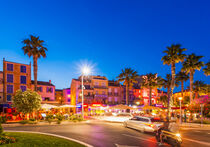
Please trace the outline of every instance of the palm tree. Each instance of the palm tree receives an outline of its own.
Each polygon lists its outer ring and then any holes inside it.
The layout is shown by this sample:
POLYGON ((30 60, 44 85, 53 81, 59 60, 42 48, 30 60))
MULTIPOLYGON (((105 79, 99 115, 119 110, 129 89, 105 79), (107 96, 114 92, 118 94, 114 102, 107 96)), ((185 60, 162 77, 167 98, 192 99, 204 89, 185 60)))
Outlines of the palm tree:
POLYGON ((128 102, 129 96, 129 90, 133 85, 133 83, 137 82, 136 79, 138 76, 137 71, 134 70, 130 68, 126 68, 123 70, 122 68, 122 71, 117 78, 119 82, 123 82, 124 85, 126 85, 126 104, 129 105, 129 100, 128 102))
POLYGON ((168 101, 168 97, 165 95, 161 96, 160 95, 159 101, 162 102, 163 106, 166 106, 168 101))
POLYGON ((149 89, 149 104, 151 107, 152 103, 151 99, 152 97, 152 89, 159 88, 161 88, 163 83, 163 80, 160 76, 159 78, 155 72, 155 74, 149 73, 150 74, 145 74, 147 75, 143 76, 143 83, 142 81, 141 86, 149 89))
POLYGON ((40 38, 32 35, 31 34, 29 38, 22 41, 22 42, 24 45, 22 48, 24 52, 24 56, 26 53, 30 58, 32 55, 33 59, 33 64, 34 80, 34 90, 37 91, 37 74, 38 68, 37 61, 40 57, 44 57, 44 58, 46 57, 46 53, 47 49, 48 48, 44 47, 44 41, 39 39, 40 38))
POLYGON ((193 54, 187 56, 186 60, 183 63, 182 71, 186 72, 187 74, 190 73, 190 103, 192 103, 193 97, 193 78, 195 71, 196 70, 200 70, 204 64, 202 61, 198 61, 204 56, 196 56, 193 52, 193 54))
MULTIPOLYGON (((172 81, 172 77, 171 74, 166 74, 166 77, 163 81, 163 86, 166 90, 167 89, 168 104, 167 108, 168 106, 168 118, 170 114, 170 109, 171 109, 170 105, 171 99, 170 94, 170 90, 172 81)), ((175 86, 178 86, 178 84, 176 80, 175 82, 175 86)))
MULTIPOLYGON (((185 48, 181 48, 181 45, 179 44, 173 44, 169 47, 166 48, 168 49, 162 52, 167 54, 166 55, 162 57, 163 64, 171 65, 171 73, 172 77, 171 82, 171 87, 170 85, 171 91, 170 95, 171 97, 173 96, 173 92, 175 85, 175 64, 181 62, 183 62, 185 58, 186 55, 182 53, 187 50, 185 48)), ((170 112, 171 107, 173 104, 173 98, 168 98, 170 99, 170 103, 169 110, 170 112)))
POLYGON ((209 62, 205 64, 207 67, 203 69, 205 75, 208 76, 210 75, 210 62, 209 62))
POLYGON ((189 78, 189 77, 186 73, 182 72, 179 72, 176 76, 176 80, 177 82, 181 82, 181 86, 182 98, 183 96, 184 86, 184 82, 186 82, 189 78))
POLYGON ((193 84, 193 90, 195 94, 195 98, 198 98, 199 93, 205 93, 206 91, 206 84, 202 81, 195 81, 193 84))

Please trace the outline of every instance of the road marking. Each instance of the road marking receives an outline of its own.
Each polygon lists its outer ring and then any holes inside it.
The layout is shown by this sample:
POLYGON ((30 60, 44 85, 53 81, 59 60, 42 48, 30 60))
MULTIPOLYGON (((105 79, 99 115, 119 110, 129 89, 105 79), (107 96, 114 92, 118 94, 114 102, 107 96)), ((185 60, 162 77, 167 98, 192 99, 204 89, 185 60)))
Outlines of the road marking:
POLYGON ((135 138, 138 139, 151 142, 156 143, 158 142, 150 140, 144 138, 130 135, 126 134, 122 134, 122 135, 135 138))
POLYGON ((137 147, 139 146, 134 146, 122 145, 116 144, 115 143, 116 147, 137 147))
POLYGON ((6 132, 19 132, 28 133, 41 134, 45 135, 58 137, 61 138, 68 140, 73 141, 77 143, 81 144, 87 147, 93 147, 93 146, 84 142, 71 138, 59 135, 48 133, 39 132, 27 131, 22 131, 8 130, 3 131, 6 132))
POLYGON ((200 144, 201 144, 205 145, 210 146, 210 143, 196 140, 185 138, 182 139, 186 140, 200 144))
POLYGON ((193 131, 196 132, 202 132, 200 131, 193 131))

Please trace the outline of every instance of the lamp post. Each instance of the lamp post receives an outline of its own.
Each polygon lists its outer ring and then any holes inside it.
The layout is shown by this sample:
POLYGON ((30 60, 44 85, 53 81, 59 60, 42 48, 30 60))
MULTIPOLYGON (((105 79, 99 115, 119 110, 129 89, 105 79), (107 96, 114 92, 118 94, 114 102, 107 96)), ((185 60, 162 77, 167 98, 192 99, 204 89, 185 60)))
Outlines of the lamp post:
POLYGON ((182 106, 181 105, 182 97, 179 97, 180 105, 180 125, 182 122, 182 106))
POLYGON ((87 67, 83 67, 82 70, 82 74, 81 78, 82 78, 81 84, 82 92, 82 119, 84 119, 84 76, 89 74, 90 73, 90 69, 87 67))

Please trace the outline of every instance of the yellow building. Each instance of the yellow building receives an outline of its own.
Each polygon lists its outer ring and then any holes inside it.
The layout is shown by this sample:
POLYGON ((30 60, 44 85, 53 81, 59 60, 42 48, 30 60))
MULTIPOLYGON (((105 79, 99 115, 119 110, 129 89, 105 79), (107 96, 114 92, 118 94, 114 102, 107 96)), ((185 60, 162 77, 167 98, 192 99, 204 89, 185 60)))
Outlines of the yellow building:
POLYGON ((15 93, 16 91, 20 89, 23 91, 24 91, 28 88, 31 88, 31 64, 24 64, 13 62, 5 61, 5 59, 3 59, 3 103, 9 103, 12 101, 12 97, 15 93))
MULTIPOLYGON (((85 76, 84 79, 84 103, 86 104, 99 103, 103 104, 107 103, 108 93, 108 80, 106 77, 100 76, 85 76)), ((82 102, 81 87, 81 77, 78 78, 80 79, 72 79, 71 86, 71 104, 74 105, 78 104, 82 102)))

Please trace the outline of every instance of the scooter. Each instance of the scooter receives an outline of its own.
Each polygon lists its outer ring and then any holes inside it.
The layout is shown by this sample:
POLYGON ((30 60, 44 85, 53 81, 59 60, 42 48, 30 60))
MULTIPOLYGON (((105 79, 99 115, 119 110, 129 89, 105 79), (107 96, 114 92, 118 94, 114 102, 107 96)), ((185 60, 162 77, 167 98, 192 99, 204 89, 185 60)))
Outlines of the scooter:
MULTIPOLYGON (((168 144, 172 146, 173 147, 180 147, 182 143, 182 139, 180 134, 179 133, 175 133, 163 130, 161 130, 162 140, 163 142, 168 144)), ((156 132, 156 139, 159 143, 160 141, 160 139, 158 135, 158 132, 156 132)))

